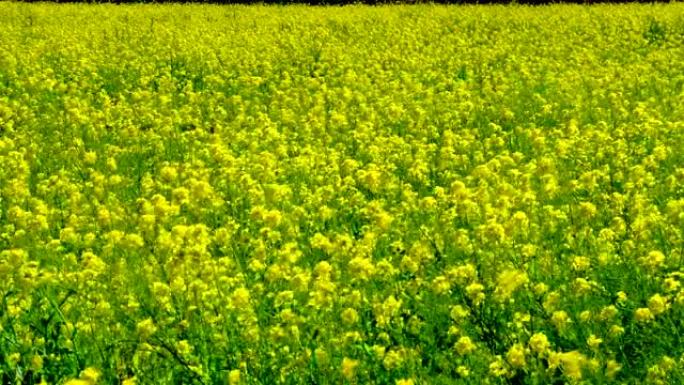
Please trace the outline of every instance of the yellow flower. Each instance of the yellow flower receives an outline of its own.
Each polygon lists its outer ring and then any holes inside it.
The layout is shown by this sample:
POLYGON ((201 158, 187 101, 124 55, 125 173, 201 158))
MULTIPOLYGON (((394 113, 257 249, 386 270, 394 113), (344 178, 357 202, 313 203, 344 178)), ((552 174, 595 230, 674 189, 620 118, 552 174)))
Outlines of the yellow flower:
POLYGON ((579 214, 583 217, 588 219, 591 218, 595 216, 597 212, 597 208, 596 207, 593 203, 589 202, 581 202, 579 205, 579 214))
POLYGON ((508 369, 506 369, 505 364, 503 360, 499 355, 495 356, 495 360, 490 363, 488 368, 491 375, 495 377, 500 377, 505 376, 509 373, 508 369))
POLYGON ((619 304, 624 304, 627 300, 627 294, 623 291, 618 291, 616 297, 617 295, 617 300, 615 301, 619 304))
POLYGON ((530 337, 529 344, 531 350, 540 355, 546 352, 549 348, 550 344, 547 337, 544 333, 539 332, 534 334, 530 337))
POLYGON ((525 284, 529 281, 526 273, 518 270, 508 270, 500 273, 496 282, 497 287, 496 287, 494 295, 498 300, 503 301, 508 300, 519 287, 525 284))
POLYGON ((141 321, 136 325, 136 329, 138 333, 143 340, 148 338, 154 334, 157 330, 156 326, 151 318, 148 318, 142 321, 141 321))
POLYGON ((579 320, 585 323, 589 322, 592 320, 593 316, 592 312, 588 310, 583 310, 585 311, 580 312, 579 316, 579 320))
POLYGON ((101 375, 102 374, 98 370, 92 367, 88 367, 81 372, 81 378, 88 381, 95 384, 101 375))
POLYGON ((525 350, 522 344, 518 343, 513 345, 506 354, 506 360, 512 367, 517 368, 522 368, 526 365, 525 354, 525 350))
POLYGON ((639 260, 643 266, 649 269, 655 269, 664 265, 666 259, 664 254, 661 252, 656 250, 648 253, 645 257, 641 257, 639 260))
POLYGON ((169 166, 165 166, 161 168, 160 172, 160 176, 163 181, 167 183, 169 183, 175 181, 178 176, 178 173, 175 167, 169 166))
POLYGON ((450 315, 453 320, 458 323, 465 319, 465 318, 469 316, 469 310, 466 308, 460 305, 456 305, 451 308, 450 315))
POLYGON ((664 313, 668 309, 669 305, 666 298, 663 297, 659 294, 654 294, 648 301, 648 308, 654 315, 658 315, 664 313))
POLYGON ((467 367, 463 365, 459 365, 456 369, 457 374, 461 377, 464 378, 468 377, 470 375, 470 371, 467 367))
POLYGON ((584 295, 589 293, 592 289, 594 285, 594 283, 583 278, 576 278, 574 282, 574 292, 578 295, 584 295))
POLYGON ((355 257, 349 261, 348 269, 354 279, 367 280, 371 278, 375 272, 376 268, 373 264, 370 258, 359 257, 355 257))
POLYGON ((355 309, 351 308, 347 308, 342 312, 341 317, 344 323, 348 325, 352 325, 359 321, 359 317, 358 313, 355 309))
POLYGON ((624 334, 625 329, 624 328, 624 327, 617 325, 612 325, 609 330, 609 333, 611 337, 616 338, 624 334))
POLYGON ((341 368, 342 374, 347 380, 352 381, 355 377, 356 373, 356 369, 360 361, 344 357, 342 361, 341 368))
POLYGON ((398 385, 414 385, 414 383, 413 379, 398 379, 400 380, 396 380, 395 384, 398 385))
POLYGON ((243 287, 241 287, 234 290, 232 297, 233 306, 239 309, 243 309, 248 307, 250 303, 250 291, 243 287))
POLYGON ((43 367, 43 359, 39 354, 38 356, 37 354, 33 356, 31 360, 31 368, 35 371, 40 371, 43 367))
POLYGON ((71 379, 64 383, 64 385, 92 385, 92 382, 88 380, 78 379, 71 379))
POLYGON ((559 353, 553 352, 549 357, 549 367, 553 368, 560 366, 562 369, 565 375, 574 380, 578 380, 582 378, 582 369, 586 362, 586 357, 578 351, 573 351, 565 353, 559 353))
POLYGON ((605 372, 607 377, 612 380, 619 371, 621 370, 622 366, 616 361, 612 359, 607 361, 606 366, 605 372))
POLYGON ((232 369, 228 374, 228 381, 229 385, 238 385, 241 381, 241 373, 239 369, 232 369))
POLYGON ((568 315, 565 311, 561 310, 560 311, 556 311, 552 314, 551 318, 551 322, 555 325, 558 330, 564 330, 571 321, 568 315))
POLYGON ((12 365, 14 365, 18 364, 21 360, 21 354, 16 352, 9 355, 8 360, 12 365))
POLYGON ((475 345, 472 341, 468 336, 463 336, 459 338, 459 339, 455 344, 455 348, 459 355, 464 355, 468 354, 472 352, 476 349, 475 345))
POLYGON ((475 305, 480 304, 484 300, 485 296, 483 292, 485 286, 479 283, 472 283, 465 288, 466 293, 468 297, 472 300, 475 305))
POLYGON ((676 295, 674 299, 674 303, 680 306, 684 306, 684 290, 682 291, 681 291, 676 295))
POLYGON ((187 340, 181 340, 177 342, 176 343, 176 349, 179 355, 187 355, 191 353, 192 351, 192 347, 188 342, 187 340))
POLYGON ((588 337, 587 341, 587 345, 592 349, 596 350, 603 341, 602 339, 597 337, 593 334, 592 334, 588 337))
POLYGON ((448 292, 451 288, 451 284, 447 278, 448 277, 442 276, 438 276, 433 279, 432 287, 436 294, 444 294, 448 292))
POLYGON ((639 308, 635 310, 634 315, 635 320, 639 322, 646 322, 650 321, 654 319, 654 315, 653 314, 649 308, 639 308))
POLYGON ((547 285, 544 283, 538 283, 533 286, 533 291, 536 295, 540 296, 547 292, 548 290, 548 285, 547 285))
POLYGON ((95 164, 97 160, 97 155, 95 152, 91 151, 84 153, 83 159, 86 164, 91 166, 95 164))
POLYGON ((573 259, 572 266, 574 270, 579 272, 587 270, 591 265, 589 258, 582 256, 577 256, 573 259))
POLYGON ((619 312, 615 306, 614 305, 610 305, 605 307, 600 311, 599 318, 603 321, 607 321, 611 320, 616 317, 619 312))
POLYGON ((546 294, 544 301, 542 305, 544 309, 548 312, 551 312, 555 310, 560 302, 561 296, 557 291, 553 291, 546 294))
POLYGON ((391 370, 400 367, 404 360, 403 352, 398 349, 391 349, 383 356, 383 365, 387 370, 391 370))
POLYGON ((679 281, 671 277, 669 277, 664 280, 663 285, 666 292, 670 293, 676 291, 680 288, 681 285, 679 281))
POLYGON ((477 278, 477 268, 472 264, 468 263, 468 264, 458 266, 450 269, 448 272, 449 277, 453 280, 460 285, 470 284, 473 280, 477 278))

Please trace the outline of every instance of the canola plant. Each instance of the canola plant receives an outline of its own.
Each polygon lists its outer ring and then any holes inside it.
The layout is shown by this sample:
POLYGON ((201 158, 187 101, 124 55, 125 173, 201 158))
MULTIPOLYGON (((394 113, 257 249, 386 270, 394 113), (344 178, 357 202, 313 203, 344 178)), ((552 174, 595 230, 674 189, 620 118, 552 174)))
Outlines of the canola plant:
POLYGON ((517 6, 406 6, 313 8, 304 6, 76 5, 0 3, 0 383, 79 385, 116 384, 681 384, 684 378, 684 22, 683 4, 521 7, 517 6))

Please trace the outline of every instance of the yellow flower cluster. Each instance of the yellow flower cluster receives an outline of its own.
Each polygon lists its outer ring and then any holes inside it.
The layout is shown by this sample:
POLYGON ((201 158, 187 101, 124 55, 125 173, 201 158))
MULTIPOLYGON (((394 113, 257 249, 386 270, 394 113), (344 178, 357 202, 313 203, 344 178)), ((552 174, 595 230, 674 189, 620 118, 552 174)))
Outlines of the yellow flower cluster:
POLYGON ((684 4, 523 7, 461 7, 432 5, 334 8, 184 5, 88 6, 1 2, 0 7, 0 379, 1 383, 90 385, 99 384, 535 384, 684 383, 684 174, 684 4))

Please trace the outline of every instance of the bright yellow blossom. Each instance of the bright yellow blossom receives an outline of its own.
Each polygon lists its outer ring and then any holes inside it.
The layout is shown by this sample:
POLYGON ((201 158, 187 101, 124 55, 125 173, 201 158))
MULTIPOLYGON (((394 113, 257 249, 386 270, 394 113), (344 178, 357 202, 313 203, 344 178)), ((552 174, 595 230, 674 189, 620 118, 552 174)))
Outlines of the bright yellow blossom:
POLYGON ((343 375, 347 380, 351 381, 355 378, 357 366, 358 366, 360 361, 344 357, 341 364, 341 371, 343 375))

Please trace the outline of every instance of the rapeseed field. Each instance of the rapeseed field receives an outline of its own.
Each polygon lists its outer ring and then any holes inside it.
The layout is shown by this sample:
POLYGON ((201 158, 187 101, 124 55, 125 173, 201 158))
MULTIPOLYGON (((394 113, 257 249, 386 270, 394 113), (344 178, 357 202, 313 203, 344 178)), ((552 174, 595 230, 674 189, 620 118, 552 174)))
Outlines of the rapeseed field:
POLYGON ((684 378, 684 4, 572 6, 357 6, 318 8, 301 6, 79 5, 0 3, 0 384, 86 385, 114 384, 683 384, 684 378))

